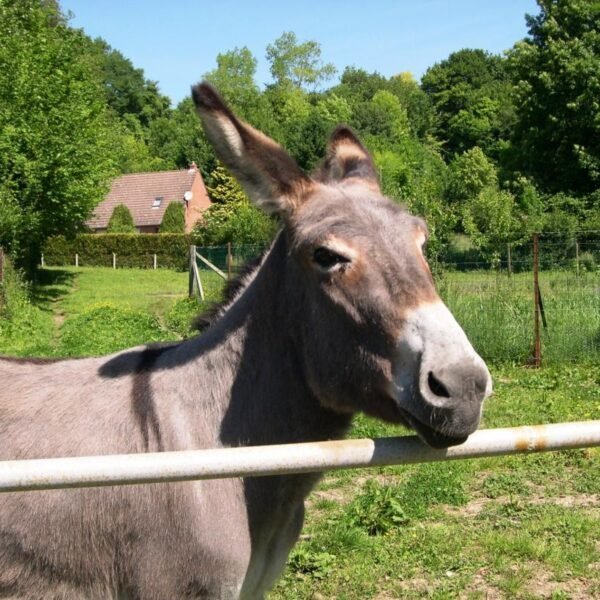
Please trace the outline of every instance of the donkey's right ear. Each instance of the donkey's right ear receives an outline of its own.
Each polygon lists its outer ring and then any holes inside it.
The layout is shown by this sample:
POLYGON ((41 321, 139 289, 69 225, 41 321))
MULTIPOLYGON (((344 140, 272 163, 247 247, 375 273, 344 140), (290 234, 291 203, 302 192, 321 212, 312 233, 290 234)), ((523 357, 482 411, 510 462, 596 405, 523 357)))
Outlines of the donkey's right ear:
POLYGON ((297 208, 311 183, 310 177, 304 174, 292 157, 279 146, 276 142, 237 118, 225 104, 211 84, 204 82, 192 87, 192 96, 206 133, 216 152, 218 157, 231 171, 241 184, 252 201, 268 213, 289 216, 297 208))
POLYGON ((324 183, 339 182, 351 178, 362 181, 379 192, 379 178, 375 164, 370 154, 353 131, 347 125, 339 125, 332 133, 328 142, 325 160, 314 175, 315 179, 324 183))

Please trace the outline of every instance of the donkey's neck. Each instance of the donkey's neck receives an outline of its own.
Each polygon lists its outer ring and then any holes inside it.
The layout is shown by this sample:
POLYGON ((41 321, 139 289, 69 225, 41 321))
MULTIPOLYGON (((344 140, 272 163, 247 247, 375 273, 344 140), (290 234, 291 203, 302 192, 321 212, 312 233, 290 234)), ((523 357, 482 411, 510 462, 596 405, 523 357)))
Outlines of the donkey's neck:
POLYGON ((216 359, 220 368, 228 371, 230 382, 219 400, 225 403, 220 430, 220 441, 226 446, 270 444, 329 439, 342 437, 349 426, 350 417, 323 408, 307 384, 297 340, 301 337, 293 334, 302 324, 303 292, 289 283, 287 240, 284 234, 280 234, 259 269, 220 319, 197 341, 205 348, 199 357, 207 371, 216 359))

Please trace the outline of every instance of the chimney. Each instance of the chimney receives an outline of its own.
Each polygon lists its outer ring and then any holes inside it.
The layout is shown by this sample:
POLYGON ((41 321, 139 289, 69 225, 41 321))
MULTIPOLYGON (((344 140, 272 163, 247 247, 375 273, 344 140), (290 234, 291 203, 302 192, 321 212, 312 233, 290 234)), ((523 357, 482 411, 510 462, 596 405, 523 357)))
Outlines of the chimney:
POLYGON ((193 160, 189 165, 188 169, 190 172, 193 171, 197 171, 198 169, 196 164, 193 160))

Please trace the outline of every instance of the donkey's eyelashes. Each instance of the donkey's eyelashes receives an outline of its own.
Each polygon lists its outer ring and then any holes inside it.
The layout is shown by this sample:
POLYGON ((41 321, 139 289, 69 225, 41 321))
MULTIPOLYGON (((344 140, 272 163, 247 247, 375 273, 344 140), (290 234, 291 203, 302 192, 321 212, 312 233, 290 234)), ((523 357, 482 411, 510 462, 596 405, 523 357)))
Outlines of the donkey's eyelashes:
POLYGON ((315 249, 313 253, 313 262, 319 267, 326 270, 330 270, 337 266, 346 264, 352 261, 351 259, 336 252, 324 246, 320 246, 315 249))

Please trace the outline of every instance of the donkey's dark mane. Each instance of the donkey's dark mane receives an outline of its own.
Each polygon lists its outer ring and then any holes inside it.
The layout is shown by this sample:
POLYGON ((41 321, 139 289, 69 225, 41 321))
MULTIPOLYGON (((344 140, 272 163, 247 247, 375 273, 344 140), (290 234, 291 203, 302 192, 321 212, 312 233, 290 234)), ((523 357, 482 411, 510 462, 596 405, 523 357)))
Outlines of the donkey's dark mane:
POLYGON ((268 247, 256 257, 247 261, 240 269, 235 277, 227 281, 224 290, 222 300, 214 304, 205 311, 196 316, 192 322, 192 329, 201 332, 205 331, 221 317, 225 308, 231 304, 240 292, 247 284, 248 278, 250 278, 260 266, 266 253, 268 252, 268 247))

